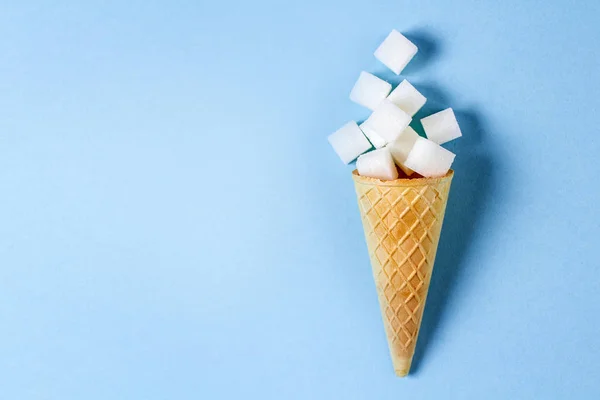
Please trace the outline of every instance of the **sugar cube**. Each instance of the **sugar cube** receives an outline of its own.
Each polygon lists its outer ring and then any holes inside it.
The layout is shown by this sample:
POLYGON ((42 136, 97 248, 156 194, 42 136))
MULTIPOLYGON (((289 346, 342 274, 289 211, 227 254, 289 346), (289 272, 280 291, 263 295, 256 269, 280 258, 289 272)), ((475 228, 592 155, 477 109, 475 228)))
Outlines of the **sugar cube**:
POLYGON ((401 72, 414 56, 418 50, 417 46, 415 45, 397 30, 392 30, 392 31, 376 50, 374 54, 376 58, 389 68, 397 75, 401 72))
POLYGON ((426 177, 435 177, 444 176, 450 168, 455 158, 455 154, 451 152, 430 140, 418 136, 412 149, 408 155, 404 164, 407 167, 426 177))
POLYGON ((398 172, 388 148, 382 148, 359 156, 356 164, 359 175, 385 180, 393 180, 398 178, 398 172))
POLYGON ((379 105, 362 125, 363 129, 367 132, 374 132, 382 138, 386 144, 394 141, 408 126, 412 119, 410 116, 395 105, 386 99, 379 105))
POLYGON ((427 99, 411 84, 407 80, 403 80, 390 94, 387 99, 393 103, 412 117, 419 111, 426 102, 427 99))
POLYGON ((355 121, 350 121, 328 137, 329 142, 343 162, 347 164, 372 147, 371 145, 358 126, 355 121))
POLYGON ((421 122, 428 138, 429 139, 438 144, 442 144, 460 137, 462 136, 462 134, 454 113, 452 109, 449 108, 421 119, 421 122))
POLYGON ((390 92, 392 87, 391 84, 367 72, 362 71, 359 76, 359 77, 350 93, 350 99, 355 102, 371 110, 373 110, 387 97, 390 92))
POLYGON ((369 128, 369 126, 364 124, 364 121, 359 127, 363 132, 364 134, 375 148, 377 149, 382 147, 386 145, 387 142, 373 130, 369 128))
POLYGON ((408 176, 412 175, 413 171, 404 165, 408 156, 419 136, 410 126, 405 129, 395 141, 387 145, 388 148, 397 166, 403 170, 408 176))

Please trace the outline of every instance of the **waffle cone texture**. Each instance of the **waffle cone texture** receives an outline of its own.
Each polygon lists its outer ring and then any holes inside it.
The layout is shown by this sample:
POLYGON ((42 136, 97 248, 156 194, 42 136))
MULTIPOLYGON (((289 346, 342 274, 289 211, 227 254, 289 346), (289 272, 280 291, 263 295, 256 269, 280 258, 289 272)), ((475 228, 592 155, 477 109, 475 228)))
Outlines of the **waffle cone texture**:
POLYGON ((366 240, 390 353, 395 371, 398 376, 406 376, 410 370, 429 286, 453 174, 451 169, 445 176, 438 178, 399 179, 390 181, 384 181, 358 175, 357 171, 352 172, 366 240))

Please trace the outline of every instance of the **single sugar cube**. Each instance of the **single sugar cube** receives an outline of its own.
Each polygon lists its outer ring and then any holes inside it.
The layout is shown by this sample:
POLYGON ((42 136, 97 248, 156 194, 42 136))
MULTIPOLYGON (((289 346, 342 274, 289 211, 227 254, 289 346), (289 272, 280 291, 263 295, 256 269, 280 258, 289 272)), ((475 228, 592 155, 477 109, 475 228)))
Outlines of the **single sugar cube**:
POLYGON ((391 84, 379 78, 374 75, 364 71, 362 71, 350 94, 350 99, 355 102, 371 110, 373 110, 387 97, 391 90, 392 86, 391 84))
POLYGON ((329 142, 343 162, 347 164, 372 147, 371 145, 358 126, 355 121, 350 121, 328 137, 329 142))
POLYGON ((393 180, 398 178, 398 172, 391 155, 387 148, 383 148, 361 155, 358 159, 356 164, 359 175, 384 180, 393 180))
POLYGON ((382 138, 386 144, 394 141, 408 126, 412 119, 410 116, 388 100, 384 100, 373 112, 369 117, 362 125, 363 129, 367 132, 374 132, 382 138))
POLYGON ((378 149, 386 145, 386 141, 374 131, 367 126, 365 126, 364 121, 359 127, 363 132, 364 134, 375 148, 378 149))
POLYGON ((392 30, 392 31, 376 50, 374 54, 376 58, 389 68, 397 75, 401 72, 410 61, 414 57, 418 50, 417 46, 415 45, 397 30, 392 30))
POLYGON ((455 154, 451 152, 430 140, 420 137, 418 137, 404 164, 405 166, 426 177, 437 177, 444 176, 450 168, 455 158, 455 154))
POLYGON ((387 99, 393 103, 412 117, 421 109, 426 102, 427 99, 411 84, 407 80, 403 80, 390 94, 387 99))
POLYGON ((453 140, 462 136, 462 134, 454 113, 452 109, 448 108, 437 113, 431 115, 420 120, 428 138, 434 142, 440 144, 453 140))
POLYGON ((409 154, 417 140, 420 137, 414 129, 408 126, 395 141, 387 145, 388 148, 397 166, 403 170, 407 176, 413 175, 413 171, 404 165, 409 154))

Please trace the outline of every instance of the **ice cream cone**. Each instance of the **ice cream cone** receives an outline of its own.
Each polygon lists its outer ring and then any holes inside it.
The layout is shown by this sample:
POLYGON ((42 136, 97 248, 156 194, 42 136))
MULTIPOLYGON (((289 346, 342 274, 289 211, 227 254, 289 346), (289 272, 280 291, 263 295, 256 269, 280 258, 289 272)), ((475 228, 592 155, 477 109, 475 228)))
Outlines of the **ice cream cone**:
POLYGON ((395 371, 398 376, 406 376, 410 370, 429 286, 453 173, 451 169, 445 176, 438 178, 399 179, 391 181, 385 181, 361 176, 354 170, 353 176, 365 235, 390 352, 395 371))

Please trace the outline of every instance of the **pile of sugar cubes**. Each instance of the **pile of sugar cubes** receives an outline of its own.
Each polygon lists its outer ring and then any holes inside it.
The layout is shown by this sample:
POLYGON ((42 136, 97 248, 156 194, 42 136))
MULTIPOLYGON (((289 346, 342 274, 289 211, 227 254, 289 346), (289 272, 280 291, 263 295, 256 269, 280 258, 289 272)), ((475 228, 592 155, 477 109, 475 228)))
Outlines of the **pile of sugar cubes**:
MULTIPOLYGON (((423 106, 427 99, 405 79, 393 91, 391 84, 367 72, 362 71, 350 94, 351 100, 371 110, 371 114, 360 126, 354 121, 350 121, 328 137, 330 143, 343 162, 347 164, 356 159, 356 167, 360 175, 386 180, 393 180, 399 177, 399 168, 408 178, 420 175, 424 177, 437 177, 446 175, 456 155, 439 145, 463 136, 453 111, 449 108, 422 119, 421 123, 428 138, 420 137, 410 125, 412 118, 423 106)), ((394 29, 373 54, 376 58, 398 75, 417 53, 418 49, 411 41, 394 29)))

